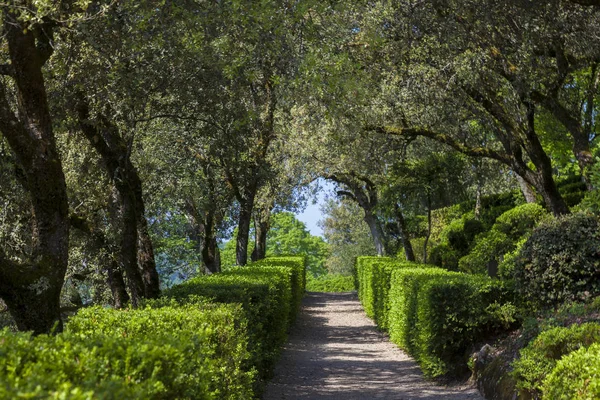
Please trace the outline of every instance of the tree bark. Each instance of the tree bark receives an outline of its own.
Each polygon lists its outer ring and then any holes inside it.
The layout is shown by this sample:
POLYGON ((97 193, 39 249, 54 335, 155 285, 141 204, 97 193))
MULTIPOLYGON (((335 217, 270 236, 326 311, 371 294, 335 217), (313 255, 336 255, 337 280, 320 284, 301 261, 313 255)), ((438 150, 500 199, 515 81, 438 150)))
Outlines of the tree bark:
POLYGON ((344 196, 356 202, 364 210, 364 220, 369 226, 377 253, 380 257, 389 254, 386 238, 380 221, 373 211, 378 206, 378 200, 377 189, 374 183, 368 177, 360 176, 352 172, 326 176, 325 178, 346 186, 351 191, 341 190, 337 192, 338 196, 344 196))
POLYGON ((432 220, 431 215, 431 196, 428 192, 427 197, 427 212, 428 228, 424 243, 423 250, 423 263, 426 264, 428 260, 428 248, 427 250, 429 240, 431 235, 432 220))
POLYGON ((249 235, 254 199, 254 194, 240 204, 240 209, 238 221, 238 232, 236 240, 236 264, 239 266, 245 266, 247 263, 247 255, 249 239, 249 235))
POLYGON ((520 175, 515 175, 522 193, 524 196, 527 203, 535 203, 536 201, 536 197, 535 193, 532 188, 520 175))
POLYGON ((127 275, 132 302, 135 307, 140 298, 157 298, 160 292, 158 274, 156 267, 151 239, 148 232, 143 196, 142 185, 138 172, 131 162, 129 155, 128 145, 120 134, 117 126, 102 115, 95 121, 91 121, 89 106, 85 98, 81 94, 74 108, 79 120, 79 124, 84 135, 102 158, 104 165, 118 193, 117 199, 119 203, 122 226, 121 253, 120 257, 124 270, 127 275))
POLYGON ((251 255, 251 261, 257 261, 266 258, 267 244, 266 246, 268 232, 270 228, 270 222, 271 206, 267 205, 256 211, 254 216, 255 236, 255 242, 253 251, 251 255))
POLYGON ((385 242, 383 230, 380 223, 378 218, 374 215, 370 209, 364 209, 364 220, 368 225, 373 239, 377 254, 380 256, 384 256, 387 255, 386 247, 385 242))
POLYGON ((11 63, 8 71, 15 83, 17 97, 16 102, 18 114, 13 113, 4 85, 0 80, 0 131, 6 139, 24 173, 24 187, 31 194, 32 217, 32 252, 30 260, 18 263, 11 260, 0 250, 0 294, 17 324, 18 330, 31 330, 36 334, 47 333, 56 327, 57 331, 63 330, 59 304, 61 291, 67 266, 69 233, 68 204, 65 180, 59 155, 56 146, 49 109, 42 68, 51 54, 52 47, 48 45, 52 38, 51 25, 41 24, 29 29, 20 22, 18 16, 4 9, 4 31, 11 63), (43 31, 36 46, 35 31, 43 31))
POLYGON ((407 231, 404 217, 402 211, 398 205, 399 204, 394 204, 397 225, 401 240, 404 250, 407 261, 416 261, 414 251, 412 245, 410 241, 410 237, 407 231))

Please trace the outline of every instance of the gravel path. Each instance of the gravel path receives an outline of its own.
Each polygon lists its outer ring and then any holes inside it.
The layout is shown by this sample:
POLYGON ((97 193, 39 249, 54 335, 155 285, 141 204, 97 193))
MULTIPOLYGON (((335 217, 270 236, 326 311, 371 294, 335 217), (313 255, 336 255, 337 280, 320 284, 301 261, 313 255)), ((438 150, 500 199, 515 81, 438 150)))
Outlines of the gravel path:
POLYGON ((355 293, 308 293, 305 297, 302 311, 291 333, 272 380, 267 386, 263 400, 324 399, 357 400, 378 399, 410 400, 414 399, 441 400, 483 399, 474 388, 466 387, 444 387, 425 381, 416 363, 387 339, 385 335, 379 332, 372 321, 366 317, 355 293))

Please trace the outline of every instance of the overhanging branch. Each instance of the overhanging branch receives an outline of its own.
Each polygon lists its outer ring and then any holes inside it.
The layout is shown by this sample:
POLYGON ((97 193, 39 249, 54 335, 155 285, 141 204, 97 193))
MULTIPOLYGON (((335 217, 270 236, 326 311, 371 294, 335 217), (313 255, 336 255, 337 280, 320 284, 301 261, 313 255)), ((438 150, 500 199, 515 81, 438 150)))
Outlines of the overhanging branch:
POLYGON ((473 147, 465 145, 457 141, 449 135, 431 131, 427 129, 419 128, 401 128, 390 126, 379 126, 370 129, 380 133, 402 137, 425 137, 446 145, 463 154, 473 157, 481 157, 493 159, 506 164, 511 164, 511 158, 506 154, 500 153, 490 149, 482 147, 473 147))

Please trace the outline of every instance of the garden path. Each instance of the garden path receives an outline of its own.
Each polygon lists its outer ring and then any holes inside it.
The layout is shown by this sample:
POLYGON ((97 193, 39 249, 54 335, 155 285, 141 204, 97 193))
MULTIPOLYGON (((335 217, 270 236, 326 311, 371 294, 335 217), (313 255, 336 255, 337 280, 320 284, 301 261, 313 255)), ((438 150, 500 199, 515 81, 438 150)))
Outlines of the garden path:
POLYGON ((385 399, 402 400, 483 400, 474 387, 440 386, 425 380, 416 362, 389 341, 386 335, 378 331, 373 321, 366 317, 355 293, 307 293, 304 299, 302 311, 293 327, 273 378, 268 384, 262 400, 328 399, 353 400, 385 399))

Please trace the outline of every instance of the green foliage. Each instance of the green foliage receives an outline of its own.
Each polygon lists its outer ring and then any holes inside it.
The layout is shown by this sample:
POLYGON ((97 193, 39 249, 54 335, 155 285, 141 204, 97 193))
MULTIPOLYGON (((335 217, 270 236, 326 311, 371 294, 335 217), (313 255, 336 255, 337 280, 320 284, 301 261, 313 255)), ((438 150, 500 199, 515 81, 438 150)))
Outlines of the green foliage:
MULTIPOLYGON (((511 290, 505 283, 475 276, 460 275, 433 279, 423 283, 417 297, 417 336, 412 339, 416 341, 416 357, 426 375, 432 376, 449 375, 459 375, 467 370, 468 353, 472 345, 490 335, 506 329, 507 320, 515 317, 497 312, 498 304, 505 304, 511 297, 511 290)), ((511 312, 510 307, 502 311, 511 312)))
POLYGON ((263 378, 268 375, 286 338, 290 322, 298 306, 298 294, 304 291, 305 257, 275 257, 245 268, 235 268, 220 274, 198 277, 168 290, 161 299, 146 301, 140 309, 115 310, 99 307, 84 308, 69 320, 64 333, 53 336, 42 335, 35 337, 22 333, 12 333, 5 329, 0 332, 0 398, 115 399, 126 398, 168 399, 175 398, 218 399, 238 399, 251 398, 259 394, 262 382, 254 380, 257 372, 263 378))
POLYGON ((531 396, 540 397, 544 381, 562 357, 582 347, 588 347, 592 344, 600 342, 600 324, 594 323, 587 323, 580 325, 575 324, 569 327, 557 327, 543 332, 525 348, 520 353, 520 358, 513 363, 513 374, 517 381, 517 387, 531 396))
POLYGON ((375 271, 373 266, 377 263, 382 262, 393 262, 393 259, 388 257, 368 256, 361 256, 356 258, 355 263, 355 283, 357 290, 359 299, 364 308, 366 313, 370 318, 374 318, 375 313, 373 308, 374 290, 374 277, 375 271))
POLYGON ((504 233, 510 240, 517 240, 521 238, 532 231, 535 226, 548 214, 540 205, 533 203, 526 203, 507 211, 498 217, 492 229, 504 233))
POLYGON ((321 237, 311 235, 304 223, 296 219, 292 213, 288 212, 282 212, 271 215, 271 227, 267 236, 267 257, 286 255, 304 255, 307 259, 307 267, 308 271, 321 272, 325 267, 325 262, 329 251, 327 243, 321 237))
POLYGON ((289 268, 291 275, 291 288, 292 302, 290 312, 290 322, 293 322, 296 318, 301 306, 301 302, 306 288, 307 280, 306 281, 309 256, 301 255, 294 255, 292 256, 271 256, 252 264, 253 266, 262 267, 284 267, 289 268))
POLYGON ((451 271, 457 271, 458 267, 459 257, 457 252, 453 248, 448 245, 444 244, 440 244, 432 248, 429 257, 429 262, 433 265, 438 266, 444 269, 451 271))
POLYGON ((329 273, 334 273, 347 274, 354 273, 353 269, 356 257, 367 255, 375 255, 376 251, 371 236, 369 228, 362 218, 363 212, 357 204, 347 201, 342 201, 338 203, 332 200, 324 206, 322 212, 325 217, 322 224, 325 239, 330 247, 330 253, 326 263, 326 268, 329 273))
POLYGON ((81 399, 104 398, 110 399, 129 398, 162 399, 166 398, 237 399, 251 396, 252 370, 245 368, 250 355, 246 349, 248 338, 245 332, 246 323, 241 308, 235 305, 210 305, 200 301, 181 306, 176 305, 136 310, 118 311, 96 307, 86 309, 70 320, 65 333, 54 336, 41 335, 33 338, 28 334, 13 334, 5 330, 0 333, 0 356, 3 360, 0 370, 0 398, 66 398, 81 399))
POLYGON ((428 376, 459 375, 467 370, 468 351, 473 344, 496 332, 504 330, 516 320, 516 308, 508 302, 511 297, 511 288, 505 283, 435 268, 404 268, 393 271, 389 297, 389 330, 391 340, 414 357, 428 376))
POLYGON ((392 272, 389 296, 389 317, 388 315, 390 339, 410 354, 416 354, 416 351, 414 338, 418 337, 416 322, 417 320, 417 296, 420 290, 422 283, 437 276, 454 276, 458 274, 437 268, 408 268, 392 272))
POLYGON ((350 275, 332 274, 328 274, 315 277, 308 275, 306 290, 313 292, 347 292, 355 290, 354 281, 354 277, 350 275))
POLYGON ((492 229, 491 231, 478 238, 477 242, 471 252, 459 260, 458 264, 461 271, 473 274, 485 274, 487 271, 487 265, 492 259, 497 259, 504 254, 512 250, 514 245, 507 235, 501 232, 492 229))
POLYGON ((592 400, 600 398, 600 344, 596 343, 586 348, 582 348, 564 357, 558 361, 556 366, 548 376, 542 385, 543 398, 549 400, 556 399, 592 400))
POLYGON ((529 234, 533 229, 548 213, 538 204, 526 203, 509 210, 499 216, 490 231, 478 237, 475 245, 469 253, 459 260, 459 270, 470 273, 485 273, 487 269, 487 264, 494 259, 500 261, 506 253, 514 251, 516 242, 529 234))
POLYGON ((515 278, 518 291, 525 301, 536 307, 546 307, 559 304, 567 300, 583 300, 600 292, 600 258, 599 223, 596 217, 582 213, 578 213, 547 221, 538 227, 524 245, 515 264, 515 278))

